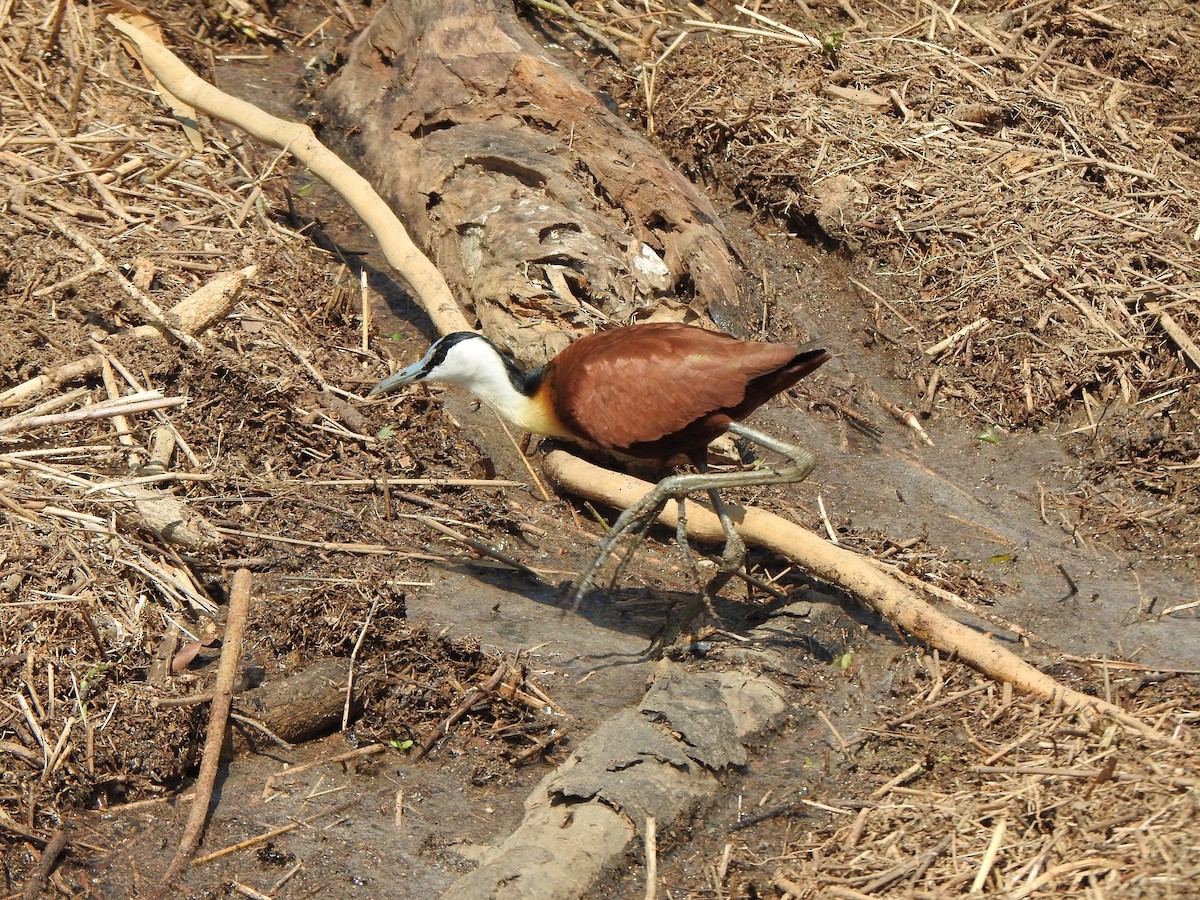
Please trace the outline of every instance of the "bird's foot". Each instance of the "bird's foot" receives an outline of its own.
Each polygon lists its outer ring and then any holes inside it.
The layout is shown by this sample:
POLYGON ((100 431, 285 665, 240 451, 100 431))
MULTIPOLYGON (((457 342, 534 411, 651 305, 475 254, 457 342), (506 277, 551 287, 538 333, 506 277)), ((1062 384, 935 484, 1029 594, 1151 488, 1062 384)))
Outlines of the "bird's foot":
POLYGON ((672 612, 662 626, 652 637, 646 652, 648 657, 656 659, 666 655, 687 654, 705 646, 705 641, 716 629, 715 623, 721 620, 712 605, 711 597, 706 590, 695 593, 680 609, 672 612))
POLYGON ((672 475, 662 480, 637 503, 625 510, 602 540, 595 555, 576 581, 571 597, 570 609, 577 609, 583 597, 593 584, 600 570, 615 551, 619 541, 627 534, 633 535, 634 539, 630 547, 622 557, 613 578, 614 583, 623 573, 641 540, 670 500, 682 500, 691 489, 686 480, 694 476, 672 475))
POLYGON ((728 541, 718 566, 718 571, 707 583, 677 614, 671 616, 660 630, 652 638, 648 654, 656 658, 673 649, 697 648, 704 646, 704 638, 718 629, 724 617, 716 610, 715 601, 720 592, 732 578, 740 575, 746 554, 745 545, 735 533, 733 540, 728 541))

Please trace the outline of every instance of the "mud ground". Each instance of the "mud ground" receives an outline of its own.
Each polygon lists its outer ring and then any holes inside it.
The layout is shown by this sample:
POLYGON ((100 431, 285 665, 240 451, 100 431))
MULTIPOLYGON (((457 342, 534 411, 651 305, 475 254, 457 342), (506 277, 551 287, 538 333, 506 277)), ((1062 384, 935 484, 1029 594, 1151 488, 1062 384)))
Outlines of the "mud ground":
MULTIPOLYGON (((371 442, 323 430, 300 355, 340 388, 360 393, 385 372, 384 359, 410 360, 430 338, 401 288, 375 273, 375 323, 370 352, 360 352, 356 279, 343 264, 384 272, 367 235, 304 174, 285 168, 262 181, 268 216, 296 233, 278 238, 205 235, 187 257, 173 244, 162 282, 195 280, 205 269, 171 269, 174 260, 254 259, 264 269, 256 298, 220 331, 214 365, 183 364, 174 351, 137 357, 141 374, 201 399, 181 421, 216 482, 188 488, 195 503, 224 528, 312 540, 304 547, 237 535, 203 573, 218 601, 224 574, 250 564, 264 594, 252 617, 250 662, 272 675, 295 671, 317 655, 346 655, 371 614, 359 658, 372 691, 367 713, 349 728, 288 751, 272 746, 227 762, 202 854, 299 822, 270 841, 191 869, 185 887, 201 897, 248 887, 271 896, 407 897, 443 891, 519 819, 522 800, 544 772, 602 720, 639 700, 654 667, 644 650, 693 576, 664 532, 641 553, 621 584, 564 613, 563 590, 602 532, 591 511, 566 499, 543 500, 534 488, 396 487, 396 514, 442 516, 544 573, 542 581, 504 570, 408 519, 384 513, 377 483, 349 488, 337 482, 388 477, 495 478, 529 484, 526 466, 492 415, 460 397, 418 394, 361 408, 373 436, 394 427, 397 437, 371 442), (478 711, 421 762, 396 749, 317 766, 292 779, 283 769, 422 734, 439 725, 471 679, 491 671, 497 658, 516 659, 563 713, 552 718, 502 703, 478 711), (380 542, 394 552, 352 557, 336 544, 380 542), (419 674, 429 687, 405 694, 395 674, 419 674), (522 754, 555 728, 563 733, 532 758, 522 754)), ((876 303, 855 281, 890 299, 896 290, 862 254, 757 211, 733 176, 706 184, 762 293, 768 335, 813 334, 836 352, 835 360, 756 421, 813 447, 822 463, 809 483, 744 496, 869 554, 902 560, 908 570, 1037 635, 1032 644, 967 612, 954 612, 1043 665, 1074 657, 1132 660, 1151 669, 1196 667, 1200 654, 1196 609, 1159 613, 1199 600, 1187 528, 1164 529, 1143 543, 1048 503, 1103 480, 1073 433, 1088 417, 1080 407, 1049 410, 1039 422, 995 430, 967 404, 946 400, 922 421, 932 447, 870 400, 873 394, 905 409, 921 406, 908 353, 881 335, 876 303)), ((1004 729, 984 736, 991 751, 1021 737, 1011 702, 967 672, 947 672, 838 592, 761 553, 751 563, 788 593, 783 601, 731 586, 722 610, 735 634, 754 628, 787 604, 805 603, 808 636, 787 646, 796 668, 782 674, 793 708, 708 813, 660 834, 659 884, 669 896, 781 896, 846 823, 841 801, 862 798, 919 757, 982 758, 959 726, 994 716, 1004 729), (944 681, 948 691, 975 690, 995 707, 955 705, 928 711, 915 733, 884 725, 944 681), (756 811, 775 811, 756 825, 730 830, 756 811)), ((73 848, 50 884, 62 894, 116 897, 149 894, 173 853, 186 808, 203 712, 154 716, 140 693, 148 652, 165 626, 114 586, 126 570, 98 572, 98 609, 119 608, 101 638, 123 648, 104 689, 123 731, 103 736, 99 757, 77 756, 50 793, 35 767, 4 782, 3 891, 16 896, 41 847, 27 836, 69 827, 73 848)), ((45 232, 7 230, 5 387, 91 351, 88 342, 123 323, 121 302, 106 295, 61 311, 32 292, 62 276, 45 232)), ((91 638, 83 620, 50 603, 6 609, 0 657, 21 660, 3 668, 6 729, 21 721, 17 695, 51 698, 57 685, 92 671, 91 638)), ((229 54, 214 67, 218 83, 280 113, 297 109, 308 74, 345 33, 332 27, 326 42, 299 55, 216 31, 229 54)), ((6 602, 60 601, 79 561, 64 535, 11 518, 7 560, 30 571, 6 602)), ((644 859, 632 856, 596 896, 644 896, 644 859)), ((99 428, 26 441, 11 451, 109 443, 110 432, 99 428)), ((5 485, 25 512, 64 502, 54 490, 5 485)), ((1186 896, 1191 877, 1178 867, 1136 896, 1186 896)), ((1182 674, 1155 703, 1195 708, 1195 677, 1182 674)), ((1112 690, 1110 671, 1085 666, 1063 672, 1092 691, 1112 690)), ((315 28, 328 13, 308 8, 284 16, 295 37, 315 28)), ((1033 896, 1083 896, 1095 882, 1049 883, 1033 896)), ((87 463, 98 474, 122 472, 122 451, 113 448, 87 463)), ((951 795, 957 768, 945 763, 922 783, 951 795)), ((249 170, 261 174, 272 153, 249 145, 237 150, 249 170)), ((603 70, 595 77, 637 118, 642 112, 603 70)), ((903 897, 910 888, 888 882, 866 893, 903 897)), ((604 69, 576 45, 561 58, 604 69)), ((692 162, 664 131, 663 150, 692 162)), ((985 396, 991 387, 982 366, 973 390, 985 396)), ((721 666, 718 653, 685 665, 721 666)))

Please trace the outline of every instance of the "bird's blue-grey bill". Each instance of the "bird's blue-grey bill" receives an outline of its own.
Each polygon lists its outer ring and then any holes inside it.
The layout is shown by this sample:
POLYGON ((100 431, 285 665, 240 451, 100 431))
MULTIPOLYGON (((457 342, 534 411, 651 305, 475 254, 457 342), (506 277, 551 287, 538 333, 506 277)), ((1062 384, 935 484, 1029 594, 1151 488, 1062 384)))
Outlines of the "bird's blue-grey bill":
POLYGON ((369 392, 368 397, 393 391, 416 380, 419 374, 417 364, 399 371, 381 381, 369 392))

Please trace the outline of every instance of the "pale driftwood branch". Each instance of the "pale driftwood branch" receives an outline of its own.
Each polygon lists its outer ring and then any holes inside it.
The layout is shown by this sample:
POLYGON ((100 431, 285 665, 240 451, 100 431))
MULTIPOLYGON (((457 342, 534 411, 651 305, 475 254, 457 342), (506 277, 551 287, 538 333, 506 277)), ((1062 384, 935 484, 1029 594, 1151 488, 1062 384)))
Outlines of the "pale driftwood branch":
MULTIPOLYGON (((898 627, 930 645, 959 658, 985 674, 1045 700, 1094 710, 1157 741, 1169 739, 1113 704, 1065 686, 1007 650, 987 636, 948 617, 924 601, 914 589, 844 549, 827 542, 801 526, 765 511, 747 507, 737 529, 747 543, 775 551, 798 563, 809 575, 847 590, 898 627)), ((544 466, 551 479, 572 493, 622 509, 635 504, 652 487, 648 483, 590 464, 561 450, 547 456, 544 466)), ((687 535, 702 540, 722 541, 725 537, 715 513, 692 503, 687 512, 687 535)), ((658 520, 673 528, 678 520, 675 504, 670 503, 658 520)))
MULTIPOLYGON (((240 270, 222 274, 211 279, 165 314, 164 319, 175 331, 189 335, 199 335, 229 313, 245 285, 257 272, 257 266, 250 266, 240 270)), ((49 388, 98 373, 102 367, 102 356, 97 353, 59 367, 0 393, 0 408, 15 406, 49 388)), ((143 325, 132 329, 131 334, 140 339, 163 337, 163 330, 156 325, 143 325)))
POLYGON ((373 232, 388 261, 413 289, 417 299, 441 334, 472 329, 440 273, 411 240, 405 228, 368 182, 321 143, 308 126, 275 117, 245 101, 227 94, 201 79, 170 51, 137 28, 111 14, 108 23, 137 46, 142 61, 158 80, 175 96, 205 113, 242 129, 260 141, 289 152, 341 195, 373 232))
POLYGON ((182 405, 186 401, 181 397, 164 397, 156 391, 146 393, 158 396, 124 397, 118 400, 93 405, 64 413, 24 417, 15 417, 0 421, 0 435, 16 431, 26 431, 49 425, 69 424, 76 422, 115 417, 156 410, 182 405))

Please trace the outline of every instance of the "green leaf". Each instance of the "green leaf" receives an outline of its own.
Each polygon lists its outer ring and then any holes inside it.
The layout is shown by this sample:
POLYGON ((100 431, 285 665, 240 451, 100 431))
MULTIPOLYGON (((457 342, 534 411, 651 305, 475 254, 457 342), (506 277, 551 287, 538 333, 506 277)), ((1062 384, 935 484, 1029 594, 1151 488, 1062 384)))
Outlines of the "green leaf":
POLYGON ((396 428, 391 425, 384 426, 377 432, 376 437, 381 440, 387 440, 393 437, 396 433, 396 428))

